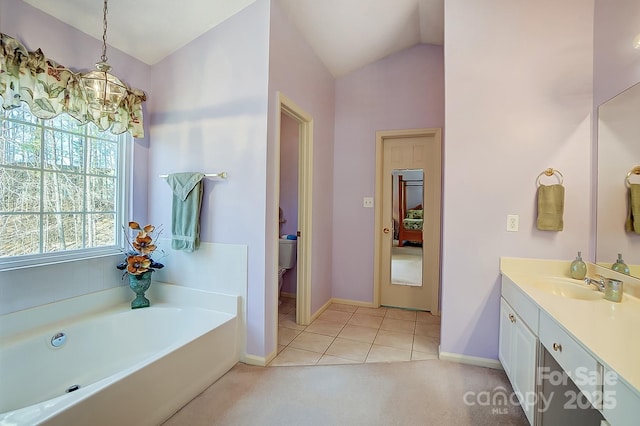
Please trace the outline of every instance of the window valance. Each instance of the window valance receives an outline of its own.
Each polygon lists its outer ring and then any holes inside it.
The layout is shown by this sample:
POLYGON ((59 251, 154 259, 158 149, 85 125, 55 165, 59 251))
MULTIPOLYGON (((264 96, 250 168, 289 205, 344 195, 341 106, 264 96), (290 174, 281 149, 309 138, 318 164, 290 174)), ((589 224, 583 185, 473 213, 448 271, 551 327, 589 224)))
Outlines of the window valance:
POLYGON ((142 103, 147 100, 145 93, 138 89, 127 87, 127 95, 115 113, 111 113, 89 110, 80 83, 81 74, 74 72, 50 59, 46 58, 40 49, 30 53, 18 40, 0 32, 0 95, 3 99, 3 107, 7 109, 19 106, 22 101, 28 104, 33 115, 42 119, 50 119, 62 113, 66 113, 83 123, 92 122, 103 131, 109 129, 114 134, 120 134, 127 131, 135 138, 144 137, 142 113, 142 103))

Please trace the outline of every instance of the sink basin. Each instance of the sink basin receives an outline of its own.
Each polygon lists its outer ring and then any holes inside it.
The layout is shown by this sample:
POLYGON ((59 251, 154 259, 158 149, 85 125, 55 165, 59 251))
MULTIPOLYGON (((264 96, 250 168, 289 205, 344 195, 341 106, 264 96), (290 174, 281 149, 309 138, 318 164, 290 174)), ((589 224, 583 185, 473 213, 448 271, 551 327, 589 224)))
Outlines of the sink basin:
POLYGON ((583 281, 561 277, 544 277, 537 280, 533 283, 533 287, 551 294, 570 299, 587 300, 596 300, 604 298, 604 293, 600 292, 592 286, 587 286, 583 281))

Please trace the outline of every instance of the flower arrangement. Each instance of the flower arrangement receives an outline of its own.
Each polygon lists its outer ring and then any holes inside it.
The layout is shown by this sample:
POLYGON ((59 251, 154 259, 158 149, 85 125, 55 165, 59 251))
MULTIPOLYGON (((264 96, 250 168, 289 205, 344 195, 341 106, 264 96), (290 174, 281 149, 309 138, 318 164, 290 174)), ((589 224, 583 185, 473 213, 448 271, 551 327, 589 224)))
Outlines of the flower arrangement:
POLYGON ((164 265, 153 260, 150 256, 157 248, 153 241, 152 233, 157 229, 152 225, 147 225, 142 228, 137 222, 132 221, 127 224, 130 229, 139 231, 137 235, 133 241, 129 240, 126 230, 125 235, 131 249, 126 254, 125 261, 117 265, 117 269, 126 271, 123 276, 127 274, 138 276, 138 277, 146 272, 163 268, 164 265))

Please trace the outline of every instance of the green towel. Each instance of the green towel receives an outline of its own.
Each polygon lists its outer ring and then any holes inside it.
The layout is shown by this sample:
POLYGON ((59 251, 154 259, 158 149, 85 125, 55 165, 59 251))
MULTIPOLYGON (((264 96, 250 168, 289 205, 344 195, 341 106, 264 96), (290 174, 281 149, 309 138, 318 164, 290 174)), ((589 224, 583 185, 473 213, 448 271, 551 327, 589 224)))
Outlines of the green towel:
POLYGON ((627 217, 625 225, 625 230, 628 232, 632 232, 640 234, 640 184, 630 184, 628 190, 628 202, 627 217))
POLYGON ((563 231, 564 187, 559 184, 555 185, 539 185, 537 193, 537 203, 538 207, 537 224, 537 229, 549 231, 563 231))
POLYGON ((200 227, 200 212, 203 190, 202 180, 204 177, 204 173, 177 173, 168 175, 167 182, 173 191, 172 210, 172 240, 171 245, 172 249, 181 250, 192 252, 198 248, 200 241, 199 237, 200 227))

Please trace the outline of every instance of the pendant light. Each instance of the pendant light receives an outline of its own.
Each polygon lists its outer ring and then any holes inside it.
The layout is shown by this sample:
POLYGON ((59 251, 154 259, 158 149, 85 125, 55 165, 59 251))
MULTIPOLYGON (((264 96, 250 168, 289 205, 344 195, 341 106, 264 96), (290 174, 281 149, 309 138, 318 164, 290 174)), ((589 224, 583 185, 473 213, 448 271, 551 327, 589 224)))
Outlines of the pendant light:
POLYGON ((81 83, 89 109, 102 112, 115 112, 127 93, 127 89, 126 85, 113 75, 109 73, 111 67, 107 62, 106 50, 107 20, 107 0, 104 0, 103 15, 103 46, 102 55, 99 62, 95 64, 97 71, 93 71, 83 75, 81 78, 81 83))

